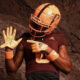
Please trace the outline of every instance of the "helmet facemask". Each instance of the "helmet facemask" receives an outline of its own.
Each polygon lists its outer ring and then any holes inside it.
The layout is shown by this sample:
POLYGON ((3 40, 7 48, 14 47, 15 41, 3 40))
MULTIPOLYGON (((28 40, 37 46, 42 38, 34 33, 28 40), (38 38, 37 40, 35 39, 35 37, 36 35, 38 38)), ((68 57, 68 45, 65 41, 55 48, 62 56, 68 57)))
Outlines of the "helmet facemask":
POLYGON ((32 36, 37 37, 44 37, 46 34, 48 30, 48 29, 50 26, 43 24, 42 23, 39 18, 35 16, 32 14, 31 15, 29 23, 29 29, 32 36))
MULTIPOLYGON (((32 13, 30 18, 29 25, 29 29, 32 36, 37 37, 43 37, 52 32, 52 29, 53 25, 52 27, 50 23, 50 25, 46 25, 42 23, 38 17, 33 15, 32 13)), ((54 23, 58 18, 59 20, 60 16, 61 15, 55 14, 54 18, 52 23, 54 23)))

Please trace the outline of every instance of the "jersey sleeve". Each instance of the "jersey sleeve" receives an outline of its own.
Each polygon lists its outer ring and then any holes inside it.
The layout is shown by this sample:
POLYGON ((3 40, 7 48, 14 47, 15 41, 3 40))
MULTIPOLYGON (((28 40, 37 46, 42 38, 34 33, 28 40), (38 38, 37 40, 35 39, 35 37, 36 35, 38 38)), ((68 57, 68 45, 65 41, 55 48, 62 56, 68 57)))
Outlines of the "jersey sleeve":
POLYGON ((60 37, 59 42, 58 40, 59 46, 63 45, 67 45, 68 43, 67 38, 63 35, 65 34, 61 34, 60 37))

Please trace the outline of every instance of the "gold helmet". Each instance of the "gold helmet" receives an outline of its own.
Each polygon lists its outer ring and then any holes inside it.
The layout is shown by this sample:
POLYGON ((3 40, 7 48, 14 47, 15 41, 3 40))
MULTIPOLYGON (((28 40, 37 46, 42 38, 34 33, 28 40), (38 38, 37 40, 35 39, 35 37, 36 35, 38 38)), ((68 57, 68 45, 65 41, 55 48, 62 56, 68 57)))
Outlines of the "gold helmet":
POLYGON ((45 37, 43 36, 47 35, 52 32, 52 31, 58 24, 61 18, 61 15, 59 9, 54 5, 50 3, 45 3, 41 5, 36 8, 33 14, 31 14, 29 22, 29 29, 32 36, 37 37, 45 37))

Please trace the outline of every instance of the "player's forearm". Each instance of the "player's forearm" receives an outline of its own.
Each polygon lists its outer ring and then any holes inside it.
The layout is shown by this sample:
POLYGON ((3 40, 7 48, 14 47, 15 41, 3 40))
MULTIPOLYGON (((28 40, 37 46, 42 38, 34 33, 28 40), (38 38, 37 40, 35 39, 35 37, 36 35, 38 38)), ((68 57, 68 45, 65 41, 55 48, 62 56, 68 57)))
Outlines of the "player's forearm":
POLYGON ((71 71, 71 63, 68 61, 59 56, 55 61, 53 61, 60 69, 64 71, 69 72, 71 71))
POLYGON ((59 67, 62 70, 67 72, 70 72, 71 71, 71 64, 70 61, 63 58, 55 51, 55 53, 56 55, 50 54, 53 50, 49 47, 47 51, 48 53, 47 57, 49 60, 55 63, 55 65, 57 65, 57 67, 59 67), (59 56, 58 55, 59 55, 59 56), (57 56, 57 57, 56 56, 57 56), (56 57, 56 58, 55 58, 56 57))
POLYGON ((12 72, 16 72, 17 68, 14 62, 13 57, 13 50, 12 50, 8 48, 6 48, 5 51, 5 60, 6 68, 9 73, 9 71, 12 72))
POLYGON ((17 68, 13 60, 14 59, 5 59, 5 63, 7 72, 16 72, 17 70, 17 68))

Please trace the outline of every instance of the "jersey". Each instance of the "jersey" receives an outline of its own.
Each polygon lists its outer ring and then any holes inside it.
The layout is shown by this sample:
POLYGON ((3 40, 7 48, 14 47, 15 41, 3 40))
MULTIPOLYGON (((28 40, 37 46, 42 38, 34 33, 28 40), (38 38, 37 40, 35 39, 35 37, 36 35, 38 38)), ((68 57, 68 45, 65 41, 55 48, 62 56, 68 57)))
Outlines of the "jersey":
MULTIPOLYGON (((24 57, 26 64, 26 73, 29 74, 33 72, 44 71, 49 71, 57 73, 59 73, 59 68, 54 64, 55 63, 50 61, 49 63, 37 63, 35 60, 36 56, 35 58, 35 53, 32 52, 31 45, 30 43, 27 43, 27 40, 31 40, 33 38, 30 36, 31 35, 26 33, 23 37, 22 43, 24 50, 24 57)), ((48 45, 49 46, 58 53, 59 53, 59 47, 62 45, 66 45, 67 43, 67 41, 65 37, 62 33, 54 33, 50 34, 50 35, 43 38, 39 38, 33 39, 33 40, 42 42, 48 45)), ((43 58, 45 59, 45 55, 43 58)))

